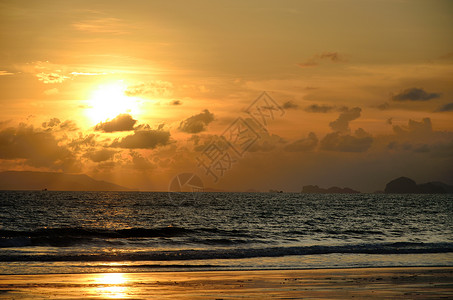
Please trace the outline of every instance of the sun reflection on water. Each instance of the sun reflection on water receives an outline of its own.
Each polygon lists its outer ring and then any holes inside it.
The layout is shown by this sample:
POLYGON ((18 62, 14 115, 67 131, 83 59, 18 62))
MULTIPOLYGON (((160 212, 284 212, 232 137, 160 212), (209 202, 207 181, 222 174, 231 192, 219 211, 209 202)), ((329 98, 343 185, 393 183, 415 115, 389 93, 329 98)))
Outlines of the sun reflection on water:
POLYGON ((128 297, 128 288, 127 286, 128 280, 123 273, 106 273, 104 274, 98 274, 95 280, 97 287, 97 294, 102 297, 112 299, 123 299, 128 297))

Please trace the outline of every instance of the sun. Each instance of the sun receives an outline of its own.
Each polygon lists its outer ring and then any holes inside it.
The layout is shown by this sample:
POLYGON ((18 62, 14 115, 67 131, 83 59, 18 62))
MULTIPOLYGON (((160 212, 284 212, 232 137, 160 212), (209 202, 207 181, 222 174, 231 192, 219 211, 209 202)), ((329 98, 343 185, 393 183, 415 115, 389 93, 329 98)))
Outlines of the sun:
POLYGON ((96 90, 92 92, 89 102, 87 112, 88 117, 96 124, 102 121, 106 121, 108 119, 112 119, 121 114, 127 113, 133 115, 137 115, 139 111, 138 104, 138 99, 134 97, 130 97, 125 94, 126 86, 121 81, 99 86, 96 90))

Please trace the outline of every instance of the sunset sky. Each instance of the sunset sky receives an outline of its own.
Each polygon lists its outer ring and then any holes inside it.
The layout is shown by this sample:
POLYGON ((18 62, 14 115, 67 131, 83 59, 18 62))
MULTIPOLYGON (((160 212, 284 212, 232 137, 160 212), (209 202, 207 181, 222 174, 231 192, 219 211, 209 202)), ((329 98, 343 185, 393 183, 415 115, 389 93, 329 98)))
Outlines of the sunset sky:
POLYGON ((347 186, 365 192, 381 191, 388 181, 400 176, 408 176, 419 182, 442 181, 453 185, 453 1, 384 0, 240 1, 11 1, 0 0, 0 171, 13 170, 49 171, 84 174, 134 189, 166 191, 173 177, 181 173, 197 173, 207 187, 231 191, 268 190, 300 191, 304 185, 347 186), (211 146, 232 137, 229 130, 240 123, 252 134, 249 140, 240 138, 243 152, 231 152, 235 145, 227 145, 221 149, 223 172, 214 164, 204 168, 211 146), (261 108, 270 117, 265 120, 252 111, 259 103, 252 104, 264 92, 261 108))

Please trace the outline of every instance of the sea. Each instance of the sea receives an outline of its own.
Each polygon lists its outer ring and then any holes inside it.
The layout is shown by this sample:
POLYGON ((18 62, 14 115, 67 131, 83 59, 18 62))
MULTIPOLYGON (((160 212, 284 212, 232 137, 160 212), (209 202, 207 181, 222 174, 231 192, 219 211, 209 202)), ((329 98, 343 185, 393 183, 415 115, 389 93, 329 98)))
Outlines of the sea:
POLYGON ((424 195, 412 194, 312 194, 290 193, 228 193, 102 192, 16 191, 0 191, 0 274, 39 274, 117 272, 200 271, 217 270, 256 270, 417 266, 453 266, 453 194, 424 195))

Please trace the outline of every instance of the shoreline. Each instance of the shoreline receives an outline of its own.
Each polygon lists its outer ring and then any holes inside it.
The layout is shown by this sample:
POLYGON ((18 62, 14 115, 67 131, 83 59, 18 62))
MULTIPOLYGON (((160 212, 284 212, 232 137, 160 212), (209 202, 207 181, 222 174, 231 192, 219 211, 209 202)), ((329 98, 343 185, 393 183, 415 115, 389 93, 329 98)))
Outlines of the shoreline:
MULTIPOLYGON (((82 272, 64 272, 42 273, 18 273, 16 274, 0 273, 0 280, 5 276, 18 276, 63 275, 74 275, 97 274, 115 273, 132 274, 161 273, 183 273, 225 272, 248 272, 271 271, 322 271, 349 270, 372 269, 418 269, 431 268, 435 269, 450 268, 453 270, 453 264, 449 265, 424 265, 402 266, 366 266, 344 267, 320 267, 318 268, 314 267, 300 268, 296 267, 292 268, 269 268, 243 269, 239 268, 235 269, 219 268, 214 267, 210 269, 179 269, 182 266, 165 266, 152 268, 148 271, 137 271, 119 272, 115 271, 109 272, 100 271, 82 272), (175 270, 166 270, 166 268, 175 268, 175 270)), ((110 266, 113 270, 116 266, 110 266)))
POLYGON ((112 299, 150 299, 227 299, 237 297, 253 299, 265 297, 274 299, 307 297, 336 299, 357 297, 362 298, 448 298, 453 297, 453 267, 379 267, 377 268, 350 268, 287 270, 214 271, 199 271, 119 273, 51 274, 27 275, 0 275, 0 298, 13 299, 45 298, 56 299, 112 299))

